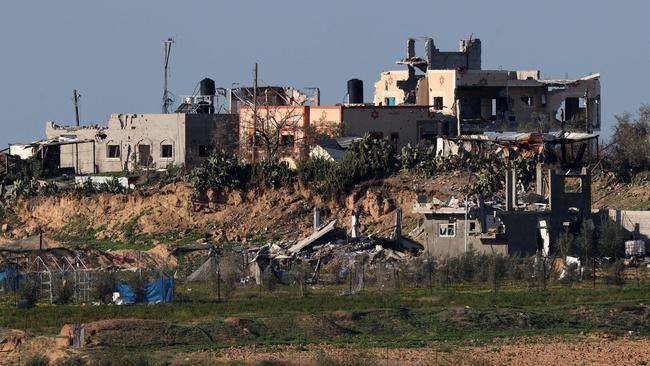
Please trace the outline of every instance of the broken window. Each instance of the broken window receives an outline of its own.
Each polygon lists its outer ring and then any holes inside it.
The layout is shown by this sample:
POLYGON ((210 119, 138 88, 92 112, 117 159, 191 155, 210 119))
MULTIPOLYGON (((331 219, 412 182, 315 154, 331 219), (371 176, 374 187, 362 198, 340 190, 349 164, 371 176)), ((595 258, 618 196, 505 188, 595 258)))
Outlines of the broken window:
POLYGON ((534 100, 533 96, 522 96, 521 99, 524 105, 532 107, 534 104, 534 100))
POLYGON ((199 157, 206 157, 210 156, 213 152, 214 150, 214 146, 210 145, 200 145, 199 148, 199 157))
POLYGON ((582 191, 582 179, 579 177, 565 177, 564 182, 564 192, 567 193, 581 193, 582 191))
POLYGON ((444 107, 443 102, 443 97, 434 97, 433 100, 433 104, 434 110, 443 110, 444 107))
POLYGON ((294 135, 288 134, 286 135, 281 135, 280 140, 280 145, 284 147, 294 147, 295 143, 295 139, 294 135))
POLYGON ((439 224, 439 237, 455 237, 456 235, 456 224, 454 223, 445 223, 443 224, 439 224))
POLYGON ((107 158, 120 158, 120 145, 107 145, 107 158))
POLYGON ((469 222, 469 232, 471 233, 475 233, 476 231, 476 222, 469 222))
POLYGON ((173 146, 170 144, 164 144, 162 145, 161 146, 161 158, 172 158, 173 156, 173 146))

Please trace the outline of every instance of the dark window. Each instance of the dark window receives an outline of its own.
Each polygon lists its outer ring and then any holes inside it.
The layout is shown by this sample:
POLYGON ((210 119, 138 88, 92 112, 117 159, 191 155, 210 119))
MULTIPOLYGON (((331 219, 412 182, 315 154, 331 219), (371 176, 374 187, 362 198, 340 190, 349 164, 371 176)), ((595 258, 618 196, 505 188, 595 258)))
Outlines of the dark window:
POLYGON ((173 146, 169 144, 163 144, 165 145, 161 145, 161 157, 164 158, 172 158, 173 156, 173 146))
POLYGON ((434 97, 433 100, 433 106, 435 110, 441 110, 444 108, 443 103, 443 97, 434 97))
POLYGON ((253 146, 259 147, 262 146, 262 141, 263 141, 262 137, 258 134, 253 134, 255 135, 249 135, 247 141, 248 146, 252 147, 253 146))
POLYGON ((371 131, 370 133, 369 131, 369 136, 373 139, 382 139, 384 137, 383 132, 375 131, 371 131))
POLYGON ((199 156, 202 157, 207 157, 211 155, 212 154, 214 150, 214 146, 210 145, 200 145, 199 148, 199 156))
POLYGON ((565 177, 564 182, 564 192, 567 193, 581 193, 582 191, 582 179, 579 177, 565 177))
POLYGON ((295 142, 295 138, 294 135, 281 135, 280 140, 280 145, 284 147, 294 147, 295 142))
POLYGON ((120 145, 108 145, 107 148, 107 158, 120 158, 120 145))
POLYGON ((153 161, 152 157, 151 156, 151 146, 149 145, 138 145, 138 164, 141 166, 147 167, 151 165, 153 161))
POLYGON ((532 96, 522 96, 521 99, 523 103, 527 106, 533 106, 534 102, 534 100, 532 96))
POLYGON ((450 224, 439 224, 439 237, 455 237, 456 235, 456 224, 452 223, 448 223, 450 224))
POLYGON ((470 233, 474 233, 476 230, 476 223, 474 222, 469 222, 469 231, 470 233))

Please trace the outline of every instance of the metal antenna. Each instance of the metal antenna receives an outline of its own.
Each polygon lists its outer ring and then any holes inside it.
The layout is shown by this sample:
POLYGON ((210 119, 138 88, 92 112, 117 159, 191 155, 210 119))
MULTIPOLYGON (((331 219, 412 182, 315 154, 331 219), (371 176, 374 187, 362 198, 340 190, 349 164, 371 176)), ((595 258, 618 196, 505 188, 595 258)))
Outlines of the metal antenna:
POLYGON ((75 88, 73 91, 73 97, 75 112, 76 122, 76 126, 79 127, 80 125, 80 120, 79 107, 78 103, 81 96, 75 88))
POLYGON ((169 108, 173 102, 173 100, 170 95, 168 88, 168 73, 169 59, 171 50, 171 46, 174 42, 173 38, 168 38, 164 43, 164 87, 162 109, 163 113, 169 113, 169 108))

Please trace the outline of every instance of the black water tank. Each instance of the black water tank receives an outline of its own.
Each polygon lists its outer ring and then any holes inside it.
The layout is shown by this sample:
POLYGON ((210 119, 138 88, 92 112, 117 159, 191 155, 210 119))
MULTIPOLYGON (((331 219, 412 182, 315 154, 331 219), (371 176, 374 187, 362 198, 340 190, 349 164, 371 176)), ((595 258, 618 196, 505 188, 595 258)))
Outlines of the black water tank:
POLYGON ((363 81, 358 79, 352 79, 348 80, 347 84, 349 99, 349 104, 364 104, 363 87, 363 81))
POLYGON ((212 96, 216 94, 215 81, 211 79, 207 78, 204 78, 204 79, 200 81, 200 95, 208 96, 212 96))

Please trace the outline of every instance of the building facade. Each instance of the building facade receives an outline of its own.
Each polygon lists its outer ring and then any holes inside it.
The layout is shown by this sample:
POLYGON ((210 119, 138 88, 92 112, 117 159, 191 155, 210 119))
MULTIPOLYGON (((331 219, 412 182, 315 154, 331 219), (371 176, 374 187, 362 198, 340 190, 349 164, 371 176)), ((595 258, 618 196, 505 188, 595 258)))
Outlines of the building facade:
POLYGON ((434 111, 455 117, 458 134, 464 134, 495 130, 509 131, 538 128, 558 131, 566 122, 587 131, 600 130, 601 114, 600 74, 593 74, 579 79, 561 80, 542 80, 538 71, 481 70, 481 49, 480 40, 462 40, 459 52, 441 53, 432 44, 433 40, 427 39, 425 43, 426 60, 416 57, 413 46, 413 40, 409 40, 407 58, 396 62, 406 66, 408 70, 383 71, 375 84, 374 105, 381 106, 417 105, 432 107, 434 111))
POLYGON ((46 123, 46 135, 49 140, 56 140, 60 142, 93 141, 93 143, 67 144, 51 147, 59 149, 60 161, 60 168, 73 168, 77 174, 86 174, 132 170, 138 168, 164 168, 170 165, 183 166, 193 166, 199 164, 217 148, 235 152, 237 140, 238 116, 228 114, 193 114, 172 113, 168 114, 112 114, 106 126, 60 126, 51 121, 46 123))

